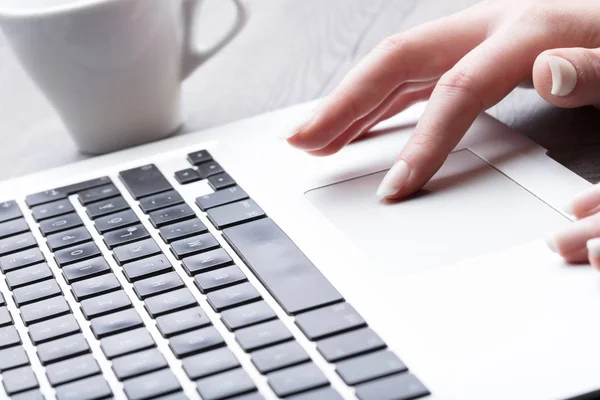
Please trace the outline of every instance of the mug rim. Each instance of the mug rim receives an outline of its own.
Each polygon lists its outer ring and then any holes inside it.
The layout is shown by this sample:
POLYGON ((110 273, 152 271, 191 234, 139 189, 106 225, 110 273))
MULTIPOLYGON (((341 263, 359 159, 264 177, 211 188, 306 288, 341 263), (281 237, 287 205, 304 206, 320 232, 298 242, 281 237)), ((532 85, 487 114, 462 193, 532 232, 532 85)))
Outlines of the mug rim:
POLYGON ((0 18, 9 19, 17 19, 43 17, 83 9, 89 7, 93 7, 125 0, 75 0, 62 4, 51 6, 42 6, 33 8, 2 6, 0 1, 0 18))

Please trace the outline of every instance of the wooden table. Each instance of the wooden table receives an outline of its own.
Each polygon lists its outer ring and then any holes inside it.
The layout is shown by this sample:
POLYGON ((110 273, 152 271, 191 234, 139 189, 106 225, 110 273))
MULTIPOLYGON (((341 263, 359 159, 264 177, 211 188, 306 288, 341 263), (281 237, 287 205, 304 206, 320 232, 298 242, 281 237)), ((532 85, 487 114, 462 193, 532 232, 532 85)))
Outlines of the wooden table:
MULTIPOLYGON (((323 96, 331 91, 351 67, 384 37, 467 7, 478 0, 244 0, 249 16, 246 28, 227 48, 207 63, 184 84, 184 101, 187 117, 183 133, 214 126, 323 96)), ((15 60, 4 39, 0 35, 0 180, 69 163, 86 157, 78 152, 58 117, 15 60)), ((536 141, 549 150, 549 155, 592 182, 600 182, 600 113, 597 109, 560 110, 547 105, 533 90, 517 89, 493 110, 498 118, 536 141)), ((229 2, 222 0, 205 0, 201 13, 202 23, 197 35, 200 43, 211 44, 233 21, 233 8, 229 2)))

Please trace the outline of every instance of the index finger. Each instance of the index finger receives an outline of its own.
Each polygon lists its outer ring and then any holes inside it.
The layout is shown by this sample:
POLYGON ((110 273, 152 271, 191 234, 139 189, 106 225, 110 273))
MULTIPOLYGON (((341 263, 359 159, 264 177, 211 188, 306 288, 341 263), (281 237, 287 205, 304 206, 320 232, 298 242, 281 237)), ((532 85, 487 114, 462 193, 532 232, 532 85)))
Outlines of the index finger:
POLYGON ((309 151, 322 149, 348 128, 352 123, 365 116, 377 107, 396 89, 405 82, 429 81, 438 78, 470 50, 485 39, 487 32, 488 11, 479 4, 466 10, 442 19, 425 24, 409 31, 386 39, 350 72, 343 80, 338 87, 323 103, 309 122, 298 130, 288 140, 291 145, 309 151))
POLYGON ((529 74, 536 55, 540 52, 534 39, 526 37, 516 38, 512 37, 508 38, 503 34, 496 34, 469 53, 440 79, 413 134, 401 153, 396 164, 402 165, 401 182, 394 182, 387 178, 389 188, 385 192, 389 198, 398 198, 408 196, 421 188, 441 166, 480 113, 497 103, 512 91, 529 74))

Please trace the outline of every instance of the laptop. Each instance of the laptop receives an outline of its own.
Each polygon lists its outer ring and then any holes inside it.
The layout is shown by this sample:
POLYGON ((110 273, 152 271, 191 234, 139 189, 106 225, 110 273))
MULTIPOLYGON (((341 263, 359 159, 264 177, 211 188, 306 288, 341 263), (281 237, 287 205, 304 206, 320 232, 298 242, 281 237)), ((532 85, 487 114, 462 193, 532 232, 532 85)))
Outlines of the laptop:
POLYGON ((438 173, 419 194, 402 202, 381 202, 374 191, 423 112, 423 104, 415 105, 332 157, 315 158, 293 149, 281 137, 313 107, 308 103, 216 128, 178 137, 0 183, 0 294, 0 398, 77 400, 100 399, 288 399, 292 400, 547 399, 590 398, 600 387, 600 332, 598 276, 587 266, 568 266, 539 239, 571 222, 561 206, 590 184, 547 156, 543 149, 486 114, 481 115, 438 173))

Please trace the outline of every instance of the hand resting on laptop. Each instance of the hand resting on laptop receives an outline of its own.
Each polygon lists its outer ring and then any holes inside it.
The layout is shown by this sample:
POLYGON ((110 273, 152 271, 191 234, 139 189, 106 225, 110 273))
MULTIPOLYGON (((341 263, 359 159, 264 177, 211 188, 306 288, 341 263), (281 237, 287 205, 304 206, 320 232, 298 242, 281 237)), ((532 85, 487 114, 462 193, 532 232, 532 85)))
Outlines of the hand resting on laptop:
POLYGON ((288 143, 319 157, 334 154, 379 122, 400 112, 415 102, 430 99, 427 107, 412 136, 376 193, 381 197, 402 198, 420 189, 436 172, 479 114, 500 101, 521 83, 533 81, 534 87, 545 100, 560 107, 575 107, 600 104, 600 7, 597 0, 488 0, 458 13, 392 36, 386 39, 349 73, 336 90, 317 107, 312 117, 289 135, 288 143))
POLYGON ((593 186, 576 196, 566 208, 567 212, 577 217, 577 221, 562 231, 556 233, 547 239, 548 246, 554 251, 562 255, 567 261, 575 263, 584 262, 587 260, 595 267, 600 270, 600 183, 593 186))

